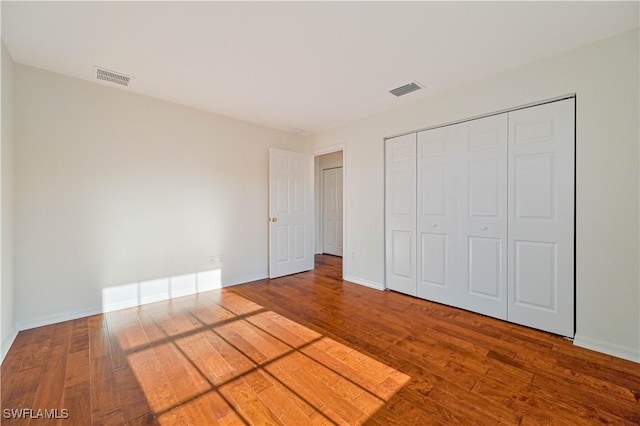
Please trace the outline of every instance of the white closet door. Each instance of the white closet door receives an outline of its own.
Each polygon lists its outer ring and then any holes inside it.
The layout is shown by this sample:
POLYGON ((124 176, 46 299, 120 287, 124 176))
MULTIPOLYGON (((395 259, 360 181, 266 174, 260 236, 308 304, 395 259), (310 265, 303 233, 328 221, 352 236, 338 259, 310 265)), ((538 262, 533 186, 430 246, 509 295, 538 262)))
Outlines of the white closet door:
POLYGON ((455 144, 455 126, 446 126, 439 128, 419 132, 417 136, 417 185, 417 233, 418 271, 417 296, 423 298, 441 303, 452 305, 456 305, 456 284, 459 280, 456 266, 457 242, 456 231, 457 193, 456 159, 458 148, 455 144))
POLYGON ((385 179, 385 223, 386 285, 389 289, 415 296, 416 292, 416 146, 416 133, 411 134, 386 140, 385 151, 386 174, 385 179))
POLYGON ((461 123, 455 126, 456 140, 460 147, 458 177, 459 182, 458 191, 458 266, 460 275, 458 305, 465 309, 502 319, 507 319, 507 113, 461 123))
POLYGON ((324 253, 342 257, 343 251, 343 167, 323 170, 323 249, 324 253))
POLYGON ((574 184, 575 168, 574 99, 568 99, 509 113, 509 289, 508 320, 517 323, 567 336, 574 336, 574 184))

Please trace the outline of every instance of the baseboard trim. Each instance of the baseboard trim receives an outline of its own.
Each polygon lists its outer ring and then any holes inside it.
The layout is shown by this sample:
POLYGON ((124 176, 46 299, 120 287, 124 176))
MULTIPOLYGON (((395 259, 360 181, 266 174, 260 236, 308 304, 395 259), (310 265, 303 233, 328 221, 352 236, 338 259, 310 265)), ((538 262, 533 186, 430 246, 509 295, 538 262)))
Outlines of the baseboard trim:
MULTIPOLYGON (((144 305, 191 295, 198 293, 194 291, 181 291, 171 295, 171 297, 149 297, 139 301, 136 299, 125 300, 99 308, 95 307, 76 311, 69 311, 64 313, 41 316, 30 320, 19 322, 16 325, 17 330, 20 331, 85 317, 144 305)), ((222 288, 228 287, 268 278, 268 275, 264 273, 235 278, 221 285, 222 288)), ((215 289, 207 289, 200 292, 210 291, 215 289)), ((7 352, 13 341, 12 339, 7 349, 7 352)), ((4 355, 4 341, 2 348, 4 355)))
POLYGON ((636 349, 612 343, 599 340, 576 334, 573 341, 574 345, 610 355, 632 361, 640 363, 640 348, 636 349))
POLYGON ((94 307, 95 308, 89 308, 76 311, 68 311, 63 313, 47 315, 35 318, 30 320, 17 322, 15 327, 20 331, 21 331, 43 326, 90 316, 103 313, 103 309, 94 307))
POLYGON ((353 283, 361 285, 381 291, 385 290, 382 284, 367 280, 352 276, 353 275, 345 275, 343 280, 353 283))
POLYGON ((266 279, 268 279, 268 274, 263 273, 259 274, 250 275, 234 279, 229 281, 222 285, 223 288, 237 285, 249 283, 255 281, 266 279))
POLYGON ((17 329, 13 329, 10 334, 9 336, 8 336, 3 340, 1 344, 0 355, 0 365, 4 360, 6 355, 17 337, 18 331, 17 329))
MULTIPOLYGON (((137 300, 133 299, 131 300, 124 301, 117 303, 111 304, 103 307, 103 308, 99 313, 107 313, 125 309, 131 308, 150 303, 155 303, 147 301, 149 302, 142 301, 140 304, 137 300)), ((179 296, 174 296, 177 297, 179 296)))

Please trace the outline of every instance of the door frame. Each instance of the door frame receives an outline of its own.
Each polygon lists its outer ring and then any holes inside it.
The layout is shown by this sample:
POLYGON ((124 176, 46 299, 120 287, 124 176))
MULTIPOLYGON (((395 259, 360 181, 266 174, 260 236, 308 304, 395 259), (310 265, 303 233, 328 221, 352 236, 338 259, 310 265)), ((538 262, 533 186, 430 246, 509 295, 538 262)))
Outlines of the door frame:
MULTIPOLYGON (((314 161, 314 180, 316 176, 315 171, 315 163, 316 157, 335 152, 342 151, 343 169, 343 213, 343 245, 342 268, 342 280, 347 275, 348 261, 348 240, 346 231, 347 227, 347 213, 346 209, 347 187, 347 151, 346 142, 340 143, 313 150, 312 154, 314 161)), ((320 212, 323 208, 322 203, 322 178, 320 178, 319 194, 315 194, 320 196, 320 212)), ((321 230, 320 236, 322 244, 322 218, 321 216, 319 225, 321 230)), ((315 181, 314 183, 314 193, 315 191, 315 181)))

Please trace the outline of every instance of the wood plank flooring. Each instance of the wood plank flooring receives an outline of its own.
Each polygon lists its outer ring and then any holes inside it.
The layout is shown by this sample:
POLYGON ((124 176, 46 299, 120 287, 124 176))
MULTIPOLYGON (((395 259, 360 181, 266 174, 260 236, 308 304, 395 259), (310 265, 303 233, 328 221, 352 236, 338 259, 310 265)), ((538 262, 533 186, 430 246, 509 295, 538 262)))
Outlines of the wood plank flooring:
POLYGON ((394 425, 506 424, 521 425, 640 424, 640 365, 573 346, 563 338, 396 293, 378 291, 341 281, 341 258, 321 255, 316 257, 316 270, 273 280, 265 280, 20 332, 1 367, 1 398, 3 418, 7 409, 33 409, 31 417, 40 409, 68 409, 68 419, 2 419, 2 424, 111 425, 131 424, 194 425, 274 425, 349 424, 394 425))

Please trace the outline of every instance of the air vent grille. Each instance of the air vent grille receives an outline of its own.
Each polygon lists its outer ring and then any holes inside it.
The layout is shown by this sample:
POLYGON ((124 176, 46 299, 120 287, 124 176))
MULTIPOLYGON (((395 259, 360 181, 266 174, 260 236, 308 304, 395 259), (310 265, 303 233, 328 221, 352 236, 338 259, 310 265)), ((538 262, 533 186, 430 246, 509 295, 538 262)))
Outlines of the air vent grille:
POLYGON ((127 76, 123 74, 102 68, 98 67, 95 67, 95 77, 96 79, 123 86, 128 87, 131 81, 131 77, 127 76))
POLYGON ((394 89, 389 92, 398 97, 415 91, 421 89, 421 88, 416 82, 412 82, 410 83, 394 89))

